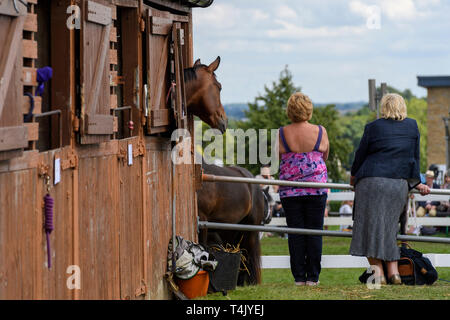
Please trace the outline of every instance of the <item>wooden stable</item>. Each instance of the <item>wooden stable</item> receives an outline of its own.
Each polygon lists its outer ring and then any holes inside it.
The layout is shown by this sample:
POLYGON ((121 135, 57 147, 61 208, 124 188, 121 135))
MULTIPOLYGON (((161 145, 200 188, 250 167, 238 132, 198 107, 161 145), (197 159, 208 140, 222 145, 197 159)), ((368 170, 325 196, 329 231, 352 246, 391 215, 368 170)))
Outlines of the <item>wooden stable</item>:
POLYGON ((19 1, 0 1, 0 139, 0 299, 166 299, 171 297, 164 276, 167 270, 167 247, 172 235, 172 210, 176 209, 176 234, 193 241, 197 240, 196 192, 199 170, 194 164, 176 165, 173 176, 171 156, 173 145, 170 135, 175 127, 193 130, 193 117, 184 111, 183 68, 193 65, 192 28, 192 10, 187 1, 77 0, 28 0, 28 7, 19 1), (54 229, 50 236, 52 267, 48 269, 46 239, 43 227, 44 213, 44 197, 48 191, 54 201, 54 229), (46 66, 53 68, 52 79, 45 83, 42 96, 34 96, 39 85, 38 69, 46 66), (71 286, 76 273, 72 266, 79 266, 80 288, 71 286), (32 114, 31 120, 24 121, 26 114, 32 114), (171 81, 178 83, 171 91, 171 81))

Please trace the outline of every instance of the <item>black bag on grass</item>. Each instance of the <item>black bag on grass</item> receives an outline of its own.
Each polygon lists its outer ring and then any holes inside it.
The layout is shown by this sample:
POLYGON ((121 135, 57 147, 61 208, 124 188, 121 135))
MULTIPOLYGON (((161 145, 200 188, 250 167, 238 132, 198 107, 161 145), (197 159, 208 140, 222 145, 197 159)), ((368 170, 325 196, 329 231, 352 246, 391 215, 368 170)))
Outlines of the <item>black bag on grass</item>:
MULTIPOLYGON (((408 285, 425 285, 423 284, 432 285, 438 278, 438 274, 436 270, 429 259, 425 257, 422 253, 409 247, 410 246, 404 243, 399 249, 400 251, 400 258, 398 261, 398 268, 400 275, 403 284, 408 285)), ((368 279, 372 274, 366 271, 359 277, 360 283, 366 283, 368 279)), ((385 263, 383 263, 384 274, 387 275, 387 269, 385 263)))
POLYGON ((430 285, 434 283, 438 278, 438 274, 436 270, 429 259, 427 258, 420 252, 404 245, 400 246, 400 252, 401 258, 398 263, 399 272, 402 279, 402 282, 408 285, 430 285), (409 271, 413 268, 413 272, 409 271))

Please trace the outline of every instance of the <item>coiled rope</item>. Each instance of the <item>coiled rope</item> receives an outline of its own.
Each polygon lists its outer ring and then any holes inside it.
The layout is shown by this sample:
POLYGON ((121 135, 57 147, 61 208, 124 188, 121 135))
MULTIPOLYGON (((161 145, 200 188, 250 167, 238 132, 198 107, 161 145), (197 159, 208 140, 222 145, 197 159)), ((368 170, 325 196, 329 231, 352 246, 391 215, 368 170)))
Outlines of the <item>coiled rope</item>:
POLYGON ((51 267, 51 258, 50 237, 50 233, 54 230, 53 221, 53 211, 54 199, 48 194, 46 194, 44 198, 44 209, 45 219, 44 228, 46 233, 47 247, 48 268, 50 269, 51 267))

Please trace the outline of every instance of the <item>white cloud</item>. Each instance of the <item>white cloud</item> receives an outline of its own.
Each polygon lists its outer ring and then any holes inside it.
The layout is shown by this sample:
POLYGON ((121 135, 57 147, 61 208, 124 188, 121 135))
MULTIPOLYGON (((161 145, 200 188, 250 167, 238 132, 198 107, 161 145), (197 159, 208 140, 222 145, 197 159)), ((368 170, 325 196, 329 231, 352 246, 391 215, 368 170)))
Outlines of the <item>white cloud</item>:
POLYGON ((272 38, 285 38, 294 39, 305 38, 318 37, 322 38, 352 35, 356 35, 363 34, 367 29, 361 26, 344 26, 334 27, 322 26, 314 28, 307 28, 290 23, 283 20, 276 19, 275 22, 283 27, 276 29, 271 29, 267 31, 267 35, 272 38))
POLYGON ((356 0, 349 3, 349 7, 350 11, 366 19, 371 17, 374 11, 374 8, 378 7, 375 5, 369 5, 360 1, 356 0))
POLYGON ((217 28, 224 29, 236 27, 237 23, 240 22, 239 15, 239 10, 231 5, 227 4, 221 4, 219 3, 206 10, 204 9, 196 9, 195 14, 194 23, 199 26, 203 27, 212 28, 217 28))
POLYGON ((253 20, 257 21, 261 21, 266 20, 269 18, 269 14, 268 14, 263 11, 258 9, 253 9, 255 10, 251 10, 251 15, 253 19, 253 20))
POLYGON ((419 13, 416 8, 416 6, 413 0, 394 0, 396 1, 388 0, 381 1, 381 6, 383 14, 393 21, 398 20, 412 20, 418 17, 419 13))
POLYGON ((285 5, 283 5, 276 8, 276 16, 281 19, 295 19, 298 17, 296 12, 290 7, 285 5))
POLYGON ((440 4, 440 0, 379 0, 372 4, 368 4, 365 2, 358 0, 354 0, 349 3, 349 10, 357 15, 367 19, 373 14, 375 8, 381 12, 382 16, 395 23, 403 23, 426 17, 430 15, 435 7, 440 4))

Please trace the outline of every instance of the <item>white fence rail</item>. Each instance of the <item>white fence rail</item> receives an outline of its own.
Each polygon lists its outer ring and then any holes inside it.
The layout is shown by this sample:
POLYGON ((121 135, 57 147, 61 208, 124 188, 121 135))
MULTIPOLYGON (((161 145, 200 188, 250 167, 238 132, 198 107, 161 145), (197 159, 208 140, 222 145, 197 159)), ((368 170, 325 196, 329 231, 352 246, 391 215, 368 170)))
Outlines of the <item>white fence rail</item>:
MULTIPOLYGON (((450 216, 446 217, 413 217, 411 211, 408 216, 408 226, 420 225, 423 226, 450 226, 450 216)), ((334 226, 338 225, 353 226, 353 221, 350 215, 349 217, 325 217, 324 222, 324 226, 334 226)), ((432 194, 425 196, 418 194, 414 194, 413 202, 415 207, 417 201, 449 201, 450 197, 448 195, 432 194)), ((330 192, 328 195, 328 201, 343 201, 354 200, 354 191, 346 191, 344 192, 330 192)), ((280 218, 274 217, 268 225, 273 226, 287 226, 285 218, 280 218)))
MULTIPOLYGON (((408 222, 408 226, 412 226, 416 224, 423 226, 450 226, 450 217, 421 217, 417 218, 409 217, 408 222)), ((347 226, 353 226, 353 221, 351 217, 324 217, 324 226, 334 226, 338 225, 347 226)), ((271 226, 287 226, 285 218, 281 217, 274 217, 268 225, 271 226)))
MULTIPOLYGON (((365 257, 360 257, 348 255, 322 255, 321 268, 365 268, 369 267, 369 263, 365 257)), ((261 256, 261 267, 264 269, 281 269, 290 268, 290 256, 261 256)), ((450 267, 450 254, 423 254, 428 258, 429 258, 434 267, 450 267)))

